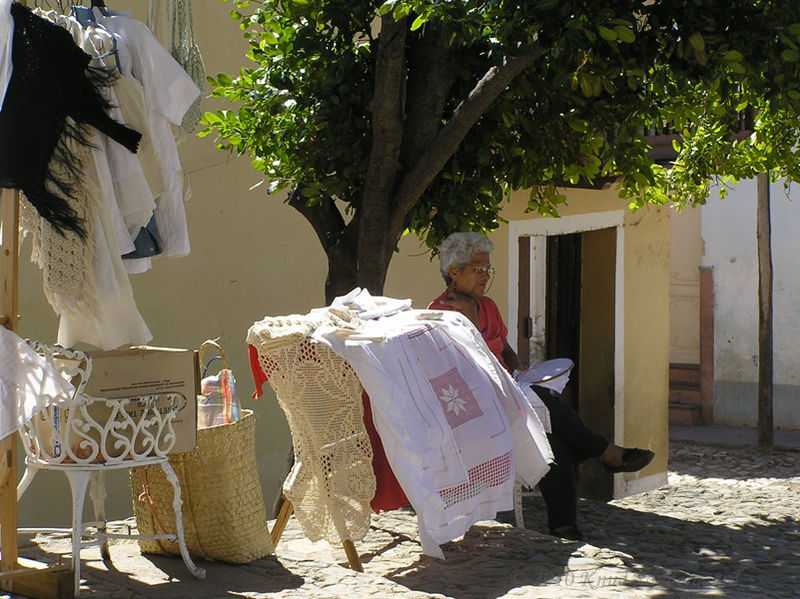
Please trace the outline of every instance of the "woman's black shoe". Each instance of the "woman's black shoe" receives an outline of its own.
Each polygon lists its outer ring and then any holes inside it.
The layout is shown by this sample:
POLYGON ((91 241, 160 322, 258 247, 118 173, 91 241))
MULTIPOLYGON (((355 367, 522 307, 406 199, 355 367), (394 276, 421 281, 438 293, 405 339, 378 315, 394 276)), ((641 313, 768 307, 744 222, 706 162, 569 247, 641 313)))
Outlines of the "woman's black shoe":
POLYGON ((618 466, 614 466, 603 464, 605 470, 616 473, 623 472, 635 472, 640 470, 647 466, 652 460, 655 455, 653 451, 636 448, 628 448, 623 451, 622 463, 618 466))
POLYGON ((582 532, 574 525, 564 525, 550 530, 550 534, 553 536, 575 541, 585 541, 586 539, 582 532))

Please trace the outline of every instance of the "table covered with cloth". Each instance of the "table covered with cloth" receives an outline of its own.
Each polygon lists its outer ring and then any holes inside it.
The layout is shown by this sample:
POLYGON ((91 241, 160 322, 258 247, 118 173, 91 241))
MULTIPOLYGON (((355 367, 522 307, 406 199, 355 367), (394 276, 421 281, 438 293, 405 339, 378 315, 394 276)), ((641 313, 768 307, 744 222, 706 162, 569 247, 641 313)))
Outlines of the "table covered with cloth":
MULTIPOLYGON (((380 437, 389 466, 417 514, 423 553, 443 558, 439 545, 463 535, 475 521, 493 518, 498 511, 512 509, 515 477, 533 487, 547 471, 553 458, 542 424, 520 388, 492 355, 474 325, 458 312, 435 312, 404 309, 390 315, 363 320, 357 312, 330 308, 292 316, 296 324, 292 330, 276 328, 274 318, 255 323, 247 335, 253 351, 257 390, 266 376, 283 406, 283 382, 276 379, 274 348, 278 339, 291 337, 297 346, 312 347, 318 364, 326 350, 340 357, 338 376, 344 379, 354 378, 368 393, 375 429, 380 437)), ((363 420, 360 391, 354 389, 346 396, 330 399, 339 406, 344 402, 363 420)), ((296 464, 283 487, 288 499, 303 464, 296 464)), ((302 419, 306 426, 311 420, 287 413, 297 453, 296 429, 302 419)), ((317 388, 317 380, 294 381, 295 392, 317 388)), ((339 469, 363 479, 363 460, 356 469, 341 463, 339 469)), ((367 433, 351 417, 350 441, 367 433)), ((303 412, 318 410, 306 402, 298 402, 303 412)), ((305 377, 310 373, 295 369, 291 377, 305 377)), ((339 502, 353 514, 352 501, 339 502)), ((301 516, 297 515, 301 526, 309 536, 301 516)), ((368 497, 361 512, 367 513, 368 497)))

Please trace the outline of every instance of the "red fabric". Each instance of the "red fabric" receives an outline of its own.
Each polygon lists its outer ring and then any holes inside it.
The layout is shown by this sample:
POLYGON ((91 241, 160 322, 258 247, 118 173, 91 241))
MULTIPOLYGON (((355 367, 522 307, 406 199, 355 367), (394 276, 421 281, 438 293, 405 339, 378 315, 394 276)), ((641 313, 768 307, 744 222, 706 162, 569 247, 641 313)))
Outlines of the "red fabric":
POLYGON ((264 373, 259 362, 258 353, 255 347, 251 345, 248 345, 249 358, 251 370, 253 377, 255 386, 255 390, 251 398, 258 399, 263 394, 262 387, 264 383, 268 381, 268 377, 264 373))
MULTIPOLYGON (((370 504, 374 512, 393 510, 408 504, 409 502, 394 474, 389 464, 380 438, 374 426, 369 398, 366 392, 362 392, 363 421, 373 449, 373 468, 376 479, 376 492, 370 504)), ((263 394, 262 387, 268 379, 261 367, 258 357, 258 353, 255 347, 248 345, 250 364, 256 390, 251 397, 258 398, 263 394)))
POLYGON ((366 430, 370 439, 373 451, 373 468, 376 479, 376 493, 370 504, 374 512, 386 511, 396 509, 408 504, 409 502, 394 474, 387 460, 384 448, 373 422, 370 400, 365 390, 362 394, 363 412, 363 419, 366 430))
MULTIPOLYGON (((478 305, 478 314, 481 334, 487 344, 488 348, 497 358, 504 367, 507 366, 502 356, 503 346, 503 341, 507 338, 508 331, 497 306, 493 300, 485 296, 480 296, 476 298, 478 305)), ((452 307, 442 303, 442 300, 447 299, 448 291, 444 293, 435 299, 428 305, 428 309, 439 310, 453 310, 452 307)))

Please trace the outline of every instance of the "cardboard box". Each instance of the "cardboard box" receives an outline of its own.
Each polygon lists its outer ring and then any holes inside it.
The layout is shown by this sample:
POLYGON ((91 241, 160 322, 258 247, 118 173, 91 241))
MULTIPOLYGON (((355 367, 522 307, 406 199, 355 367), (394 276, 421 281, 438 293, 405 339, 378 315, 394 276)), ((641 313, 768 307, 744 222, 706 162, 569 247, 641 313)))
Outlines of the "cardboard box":
MULTIPOLYGON (((200 374, 198 351, 194 350, 142 346, 119 350, 88 352, 92 359, 92 371, 84 391, 87 395, 111 399, 129 398, 146 395, 164 393, 177 393, 186 400, 173 423, 176 441, 170 453, 193 451, 197 444, 197 396, 200 391, 200 374)), ((137 409, 134 402, 126 409, 131 413, 137 409)), ((104 408, 95 404, 92 409, 104 408)), ((103 416, 94 414, 98 420, 103 416)))

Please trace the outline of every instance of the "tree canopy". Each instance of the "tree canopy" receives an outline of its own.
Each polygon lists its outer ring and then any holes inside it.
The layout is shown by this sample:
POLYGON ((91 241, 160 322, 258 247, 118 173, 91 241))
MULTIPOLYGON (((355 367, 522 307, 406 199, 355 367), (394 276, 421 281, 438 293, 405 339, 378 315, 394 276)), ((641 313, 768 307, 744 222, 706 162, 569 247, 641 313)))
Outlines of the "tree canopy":
POLYGON ((402 234, 414 231, 433 249, 450 232, 460 230, 490 231, 498 226, 503 204, 512 190, 530 189, 530 210, 555 216, 567 186, 613 181, 633 208, 648 202, 704 203, 711 183, 718 180, 723 194, 726 182, 763 172, 797 181, 800 170, 795 154, 800 126, 800 2, 784 0, 281 0, 261 2, 237 0, 231 14, 250 43, 249 64, 236 74, 213 77, 214 95, 230 99, 233 109, 205 114, 206 134, 217 131, 219 148, 251 156, 253 166, 263 173, 269 193, 287 189, 288 203, 309 221, 328 257, 328 299, 357 285, 381 293, 390 259, 402 234), (657 163, 645 136, 668 125, 676 135, 677 158, 669 165, 657 163))

